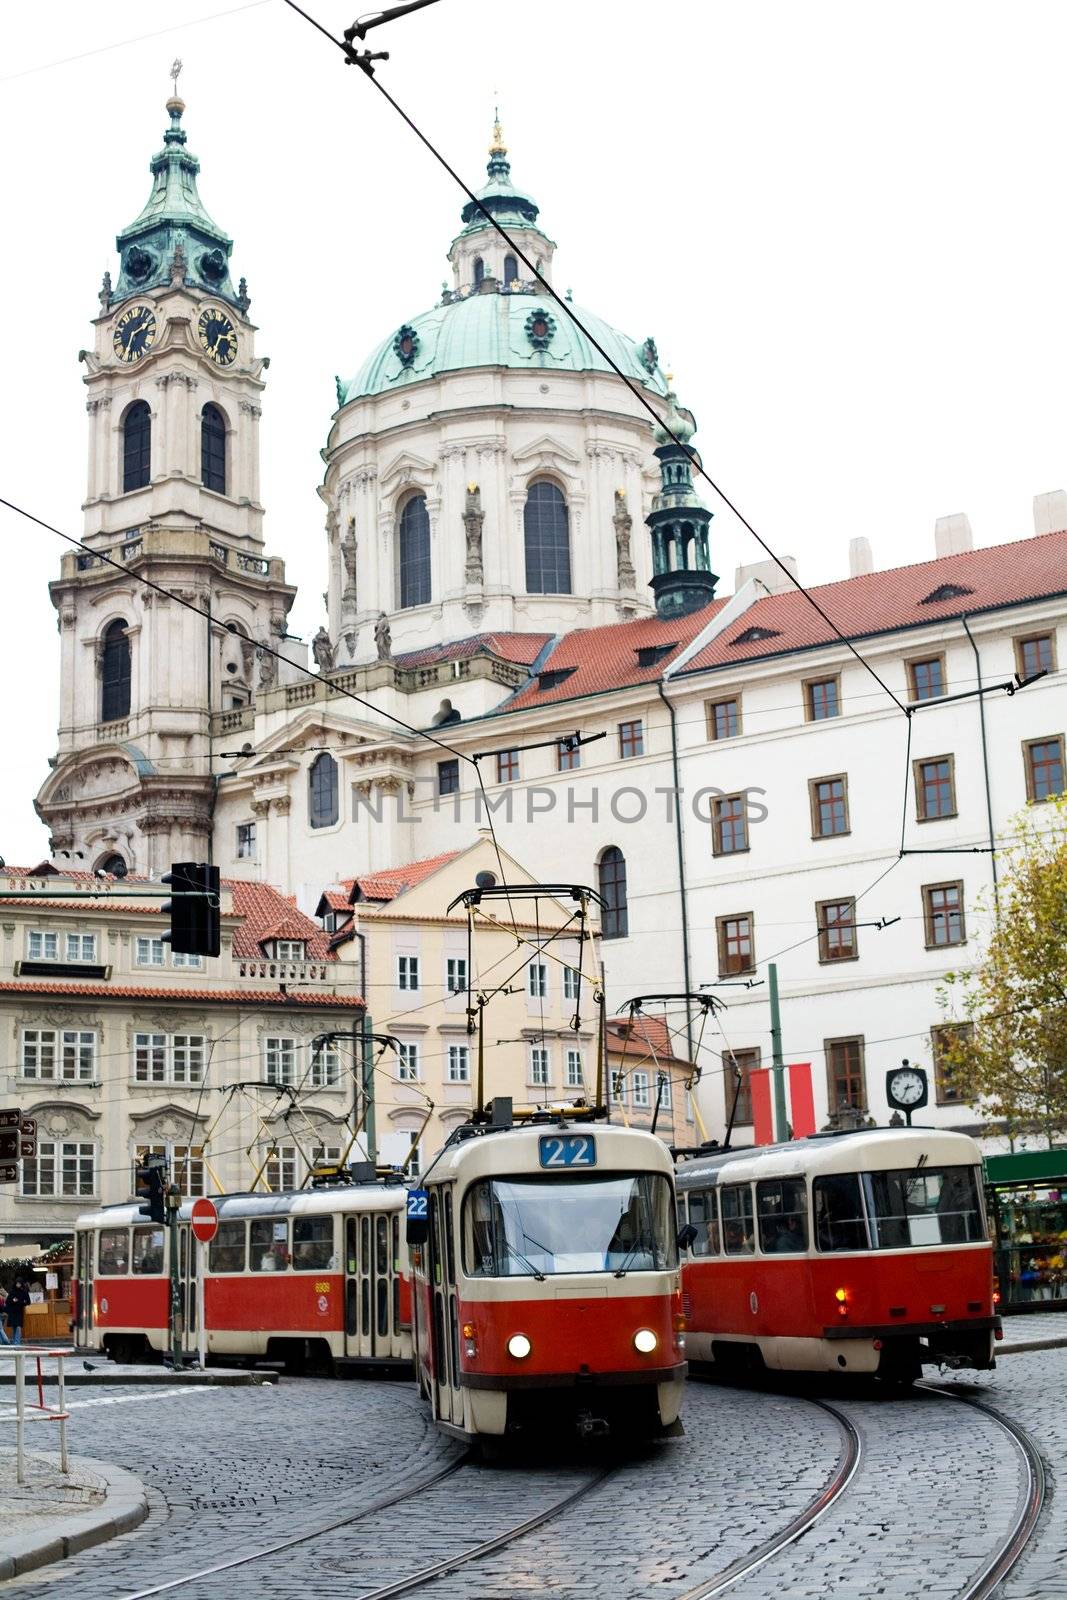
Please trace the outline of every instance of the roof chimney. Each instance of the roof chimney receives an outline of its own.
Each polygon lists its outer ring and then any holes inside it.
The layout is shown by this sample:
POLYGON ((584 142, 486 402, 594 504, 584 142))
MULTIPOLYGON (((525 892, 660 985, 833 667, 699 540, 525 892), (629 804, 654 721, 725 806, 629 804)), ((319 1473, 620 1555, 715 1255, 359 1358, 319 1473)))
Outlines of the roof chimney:
MULTIPOLYGON (((760 582, 769 594, 789 592, 796 586, 778 564, 772 559, 740 566, 735 569, 734 589, 736 594, 748 580, 754 579, 760 582)), ((781 562, 796 579, 798 576, 798 567, 796 558, 790 555, 782 555, 781 562)))
POLYGON ((938 518, 935 525, 935 550, 938 558, 960 554, 973 549, 973 536, 968 516, 964 513, 958 513, 950 516, 938 518))
POLYGON ((1067 529, 1067 494, 1063 489, 1035 495, 1033 502, 1034 528, 1038 536, 1067 529))
POLYGON ((869 539, 865 537, 857 537, 850 540, 849 547, 849 567, 850 577, 855 577, 872 574, 874 570, 873 555, 869 539))

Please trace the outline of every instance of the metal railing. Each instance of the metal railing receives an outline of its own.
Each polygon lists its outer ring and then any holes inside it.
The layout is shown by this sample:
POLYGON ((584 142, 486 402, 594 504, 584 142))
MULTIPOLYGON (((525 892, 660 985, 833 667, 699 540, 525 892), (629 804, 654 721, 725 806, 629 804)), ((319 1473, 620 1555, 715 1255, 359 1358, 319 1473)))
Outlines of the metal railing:
POLYGON ((36 1420, 59 1423, 60 1469, 65 1475, 70 1472, 67 1446, 66 1425, 70 1415, 65 1408, 65 1386, 64 1359, 75 1352, 71 1348, 46 1350, 7 1346, 0 1348, 0 1359, 13 1359, 15 1363, 15 1382, 16 1392, 14 1405, 0 1401, 0 1421, 15 1421, 16 1427, 17 1484, 25 1484, 25 1427, 28 1422, 36 1420), (44 1398, 44 1377, 41 1365, 42 1359, 56 1359, 57 1365, 58 1404, 54 1406, 46 1405, 44 1398), (36 1362, 36 1401, 28 1401, 26 1397, 26 1358, 36 1362))

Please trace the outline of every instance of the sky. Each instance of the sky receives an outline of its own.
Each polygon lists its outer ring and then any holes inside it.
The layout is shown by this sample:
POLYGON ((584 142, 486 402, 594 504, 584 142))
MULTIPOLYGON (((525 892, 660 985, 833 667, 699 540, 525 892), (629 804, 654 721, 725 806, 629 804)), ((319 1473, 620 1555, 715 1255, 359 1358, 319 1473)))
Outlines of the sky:
MULTIPOLYGON (((935 518, 964 510, 983 546, 1028 536, 1034 495, 1067 485, 1062 101, 1067 59, 1067 6, 1035 0, 1010 9, 976 0, 828 0, 801 6, 790 0, 541 0, 537 7, 444 0, 373 35, 382 81, 474 188, 482 181, 494 104, 499 104, 515 182, 539 200, 543 227, 558 242, 554 283, 638 340, 651 333, 697 426, 706 468, 776 551, 795 555, 807 583, 847 576, 849 539, 868 536, 879 568, 932 557, 935 518)), ((114 240, 149 194, 148 160, 161 145, 172 60, 180 56, 189 146, 201 159, 200 192, 208 211, 234 239, 233 277, 247 276, 260 352, 271 355, 262 425, 266 546, 301 587, 289 628, 309 638, 323 619, 324 509, 316 494, 337 373, 349 377, 388 331, 437 301, 463 196, 363 76, 281 0, 227 7, 223 0, 51 0, 50 6, 4 7, 0 30, 0 106, 6 246, 1 255, 0 495, 80 535, 88 437, 78 350, 90 344, 102 272, 118 273, 114 240)), ((4 602, 0 649, 5 780, 0 788, 0 857, 30 865, 47 852, 31 803, 55 751, 59 638, 46 584, 58 572, 61 542, 0 507, 4 602)), ((714 565, 729 593, 735 566, 762 554, 709 489, 714 565)), ((307 9, 336 34, 359 13, 338 0, 307 0, 307 9)))

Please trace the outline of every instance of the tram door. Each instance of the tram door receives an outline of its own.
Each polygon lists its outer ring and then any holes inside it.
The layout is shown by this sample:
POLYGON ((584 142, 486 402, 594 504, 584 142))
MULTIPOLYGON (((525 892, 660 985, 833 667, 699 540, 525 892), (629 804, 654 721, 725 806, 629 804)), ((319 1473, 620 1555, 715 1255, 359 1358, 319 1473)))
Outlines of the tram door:
POLYGON ((346 1355, 366 1359, 389 1359, 396 1354, 393 1338, 394 1316, 392 1216, 387 1213, 348 1215, 345 1220, 345 1335, 346 1355))
POLYGON ((459 1385, 459 1348, 456 1294, 455 1233, 453 1215, 453 1194, 451 1189, 442 1186, 431 1189, 430 1201, 429 1267, 433 1299, 432 1347, 434 1360, 435 1410, 438 1417, 461 1426, 463 1421, 462 1394, 459 1385))
POLYGON ((97 1236, 96 1231, 81 1231, 76 1235, 78 1251, 78 1304, 80 1323, 78 1343, 84 1346, 89 1344, 89 1336, 93 1327, 93 1290, 94 1260, 97 1236))

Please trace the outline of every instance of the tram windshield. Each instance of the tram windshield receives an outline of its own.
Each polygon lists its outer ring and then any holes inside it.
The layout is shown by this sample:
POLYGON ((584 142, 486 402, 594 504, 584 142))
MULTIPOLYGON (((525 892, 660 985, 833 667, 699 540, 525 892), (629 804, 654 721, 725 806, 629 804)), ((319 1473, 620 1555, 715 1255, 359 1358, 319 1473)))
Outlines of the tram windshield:
POLYGON ((678 1264, 670 1183, 662 1174, 636 1174, 482 1180, 471 1187, 464 1202, 464 1264, 468 1277, 545 1276, 553 1274, 671 1270, 678 1264))
POLYGON ((816 1177, 812 1189, 819 1251, 853 1251, 871 1249, 896 1249, 979 1242, 986 1238, 976 1168, 960 1166, 934 1168, 924 1167, 816 1177))

